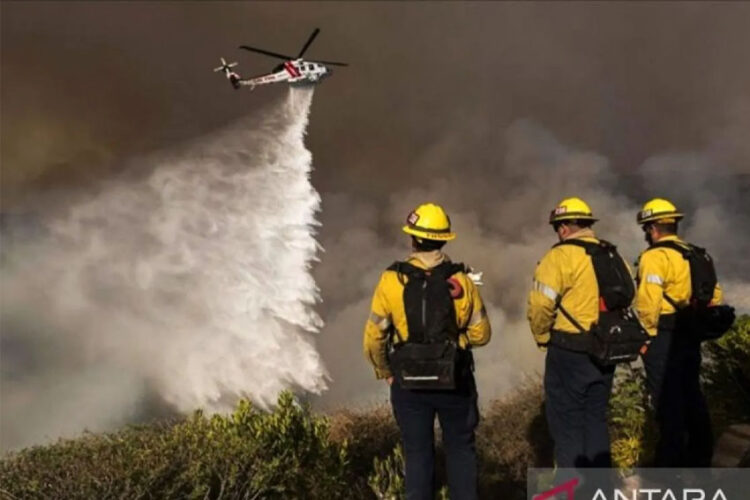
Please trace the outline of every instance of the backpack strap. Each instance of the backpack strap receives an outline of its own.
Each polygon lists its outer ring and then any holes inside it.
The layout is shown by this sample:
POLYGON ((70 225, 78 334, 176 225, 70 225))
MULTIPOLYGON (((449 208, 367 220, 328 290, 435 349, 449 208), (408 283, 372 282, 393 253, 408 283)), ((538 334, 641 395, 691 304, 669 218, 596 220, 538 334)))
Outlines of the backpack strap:
POLYGON ((675 250, 681 254, 683 258, 687 260, 690 254, 694 251, 694 247, 686 242, 684 246, 672 240, 663 241, 657 242, 651 245, 646 251, 659 248, 669 248, 675 250))
POLYGON ((683 308, 678 306, 677 302, 670 297, 667 293, 663 291, 663 298, 676 310, 674 311, 678 311, 683 308))
MULTIPOLYGON (((584 249, 588 255, 590 254, 594 246, 599 246, 593 242, 589 242, 577 239, 569 239, 567 240, 563 240, 553 245, 552 249, 555 248, 566 245, 576 246, 584 249)), ((576 329, 582 334, 587 332, 581 325, 561 304, 562 297, 558 296, 555 302, 555 306, 576 329)))
POLYGON ((689 261, 691 256, 697 255, 702 256, 706 256, 710 260, 711 260, 710 256, 704 248, 685 242, 681 244, 671 240, 656 242, 645 251, 648 251, 657 248, 670 248, 677 251, 682 255, 684 259, 689 261))
POLYGON ((588 333, 588 331, 584 329, 578 321, 564 308, 561 303, 561 296, 556 301, 556 306, 561 312, 571 323, 575 327, 579 330, 579 332, 583 334, 588 333))
MULTIPOLYGON (((450 277, 459 272, 466 272, 466 266, 462 263, 455 263, 447 260, 431 269, 424 269, 404 261, 397 261, 390 265, 386 270, 396 272, 400 283, 406 291, 407 285, 406 276, 411 280, 419 280, 425 282, 425 286, 428 280, 447 281, 450 277)), ((403 344, 404 340, 395 327, 393 330, 403 344)), ((457 331, 458 334, 466 331, 466 328, 459 327, 457 331)))
POLYGON ((385 270, 389 271, 393 271, 397 273, 398 279, 403 287, 406 283, 405 276, 415 279, 424 279, 426 274, 424 269, 418 267, 405 261, 396 261, 385 270))
MULTIPOLYGON (((682 256, 690 264, 691 284, 691 292, 695 297, 695 285, 693 272, 694 270, 690 260, 703 257, 712 263, 711 257, 707 253, 705 249, 688 243, 681 244, 671 240, 655 242, 647 251, 657 248, 669 248, 679 252, 682 256)), ((680 308, 676 302, 669 295, 664 292, 662 297, 677 311, 690 307, 690 305, 680 308)), ((715 271, 712 272, 715 277, 715 271)))
MULTIPOLYGON (((404 261, 396 261, 386 268, 386 271, 393 271, 397 273, 397 277, 402 286, 406 285, 405 275, 411 277, 418 279, 424 279, 424 270, 404 261)), ((400 343, 404 343, 404 339, 401 335, 397 328, 392 326, 391 333, 389 337, 389 342, 394 334, 398 338, 400 343)))
POLYGON ((399 280, 402 285, 406 283, 401 276, 415 277, 422 280, 427 274, 442 275, 446 279, 460 272, 466 272, 466 266, 462 263, 457 263, 446 261, 431 269, 426 270, 404 261, 396 261, 385 270, 396 272, 399 276, 399 280))
POLYGON ((444 262, 428 271, 432 274, 440 276, 446 280, 455 274, 462 272, 466 272, 466 266, 462 263, 455 263, 448 261, 444 261, 444 262))
POLYGON ((385 270, 394 271, 400 274, 409 274, 421 272, 423 274, 424 270, 405 261, 396 261, 385 270))
MULTIPOLYGON (((456 263, 449 261, 445 261, 431 270, 433 276, 436 276, 443 280, 447 280, 454 275, 460 272, 467 273, 467 267, 462 263, 456 263)), ((459 324, 458 334, 467 332, 468 326, 462 328, 459 324)))
MULTIPOLYGON (((594 257, 600 252, 616 252, 616 246, 605 240, 598 240, 598 242, 591 242, 578 239, 568 239, 556 243, 553 248, 565 245, 570 245, 579 247, 584 249, 588 255, 592 258, 592 262, 598 285, 601 287, 602 285, 599 274, 597 271, 597 262, 594 257)), ((588 333, 581 325, 561 304, 562 297, 559 295, 556 301, 556 306, 560 311, 580 333, 588 333)))
MULTIPOLYGON (((656 242, 649 247, 646 251, 647 252, 654 249, 661 248, 669 248, 674 250, 680 253, 684 259, 688 260, 689 249, 682 246, 674 241, 668 240, 666 241, 656 242)), ((670 297, 667 293, 663 291, 663 298, 677 311, 681 309, 678 305, 676 301, 670 297)))
POLYGON ((594 243, 581 240, 577 239, 569 239, 567 240, 563 240, 554 244, 552 248, 568 245, 576 246, 589 250, 590 246, 596 244, 594 243))
POLYGON ((552 246, 555 248, 560 246, 569 245, 576 246, 586 249, 587 254, 591 255, 596 249, 600 249, 609 250, 616 249, 616 246, 609 242, 605 240, 598 240, 598 242, 591 242, 578 239, 567 239, 559 242, 552 246))

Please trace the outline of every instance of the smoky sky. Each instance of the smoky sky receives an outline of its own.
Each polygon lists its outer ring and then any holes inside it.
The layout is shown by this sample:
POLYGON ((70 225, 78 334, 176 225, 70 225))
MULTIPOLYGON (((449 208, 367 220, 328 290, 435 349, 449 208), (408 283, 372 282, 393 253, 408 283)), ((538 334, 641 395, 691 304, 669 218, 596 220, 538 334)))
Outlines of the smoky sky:
MULTIPOLYGON (((271 69, 277 61, 236 49, 242 43, 295 54, 315 26, 323 30, 307 54, 311 58, 347 60, 351 68, 337 68, 316 99, 308 140, 317 160, 316 185, 321 192, 351 188, 382 199, 393 184, 418 184, 441 169, 418 171, 408 168, 437 135, 475 119, 500 130, 518 118, 533 118, 556 133, 564 142, 603 154, 619 170, 632 170, 656 152, 705 148, 715 132, 745 118, 732 114, 748 103, 750 68, 746 63, 749 43, 750 6, 741 4, 679 3, 654 4, 374 3, 102 3, 38 2, 2 4, 3 202, 7 209, 30 189, 114 174, 121 156, 165 147, 204 133, 245 114, 257 112, 280 88, 264 88, 254 92, 235 92, 211 71, 221 55, 238 61, 241 74, 255 75, 271 69)), ((498 145, 488 144, 479 151, 467 151, 465 163, 491 170, 494 166, 488 157, 498 145)), ((740 156, 725 161, 747 172, 747 145, 740 156)))
POLYGON ((239 63, 239 74, 249 77, 272 69, 279 61, 236 49, 241 43, 295 55, 314 27, 322 30, 305 57, 348 62, 315 90, 306 143, 313 156, 313 183, 323 198, 318 239, 324 249, 314 273, 324 299, 318 308, 327 323, 318 342, 333 379, 326 404, 341 404, 375 392, 373 379, 360 354, 361 329, 378 272, 408 249, 398 227, 411 206, 426 199, 444 203, 454 216, 459 238, 448 253, 486 269, 489 280, 483 292, 494 313, 496 339, 481 379, 511 378, 521 370, 507 358, 535 359, 528 331, 519 334, 524 341, 506 341, 518 329, 533 264, 553 241, 544 221, 552 203, 567 195, 591 195, 603 232, 612 234, 632 260, 644 244, 634 224, 636 206, 650 196, 668 196, 694 216, 688 226, 738 283, 747 283, 750 163, 750 3, 448 3, 344 2, 320 3, 5 2, 2 7, 2 211, 7 214, 35 215, 53 211, 76 193, 126 174, 129 158, 182 145, 245 116, 260 113, 286 91, 282 85, 237 91, 212 70, 222 56, 239 63))

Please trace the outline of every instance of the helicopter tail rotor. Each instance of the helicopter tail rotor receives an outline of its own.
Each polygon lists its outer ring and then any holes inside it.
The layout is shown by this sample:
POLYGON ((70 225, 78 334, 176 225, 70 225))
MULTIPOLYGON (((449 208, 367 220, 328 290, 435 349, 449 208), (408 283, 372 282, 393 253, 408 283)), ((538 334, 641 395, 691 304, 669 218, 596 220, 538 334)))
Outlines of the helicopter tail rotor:
POLYGON ((222 57, 220 58, 221 64, 221 66, 214 68, 213 71, 216 72, 224 71, 226 74, 226 72, 230 72, 232 68, 238 65, 238 63, 237 62, 227 63, 225 59, 222 57))

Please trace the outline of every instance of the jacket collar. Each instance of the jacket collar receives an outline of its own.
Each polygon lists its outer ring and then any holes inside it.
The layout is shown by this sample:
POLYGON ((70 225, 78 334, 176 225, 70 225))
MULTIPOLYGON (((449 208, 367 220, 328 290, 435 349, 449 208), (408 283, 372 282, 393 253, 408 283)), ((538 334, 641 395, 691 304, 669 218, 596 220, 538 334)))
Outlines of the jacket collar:
POLYGON ((431 269, 451 259, 440 250, 434 250, 427 252, 413 252, 409 257, 408 262, 424 269, 431 269))
POLYGON ((661 238, 657 241, 655 242, 651 245, 648 247, 650 248, 659 243, 664 242, 674 242, 679 244, 679 245, 688 247, 689 245, 677 235, 668 235, 661 238))
POLYGON ((596 239, 595 233, 594 233, 593 229, 589 228, 583 228, 573 233, 572 233, 567 237, 563 240, 580 239, 596 239))
POLYGON ((680 239, 678 235, 668 235, 659 239, 656 243, 660 242, 673 241, 680 243, 684 243, 684 241, 680 239))

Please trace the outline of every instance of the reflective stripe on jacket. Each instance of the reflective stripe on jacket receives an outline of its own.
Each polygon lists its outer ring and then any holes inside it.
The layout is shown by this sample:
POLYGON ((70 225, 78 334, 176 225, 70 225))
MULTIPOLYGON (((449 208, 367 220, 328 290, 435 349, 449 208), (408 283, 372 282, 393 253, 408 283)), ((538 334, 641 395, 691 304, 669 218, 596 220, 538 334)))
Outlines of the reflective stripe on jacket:
MULTIPOLYGON (((675 309, 664 297, 664 292, 681 307, 688 305, 692 293, 689 263, 679 251, 666 247, 648 248, 641 253, 638 262, 638 286, 636 300, 636 308, 643 325, 651 337, 656 335, 660 316, 676 313, 675 309)), ((716 306, 722 302, 722 290, 717 282, 711 303, 716 306)), ((685 242, 675 235, 670 235, 663 238, 658 241, 674 241, 685 246, 685 242)))
MULTIPOLYGON (((364 328, 364 354, 375 370, 377 378, 386 378, 391 376, 386 357, 387 344, 392 333, 394 342, 408 339, 408 329, 403 298, 404 287, 395 271, 384 271, 374 292, 370 315, 364 328)), ((465 273, 460 272, 453 275, 463 292, 453 300, 459 329, 466 331, 460 335, 459 342, 460 347, 465 348, 469 345, 480 346, 489 342, 491 335, 491 327, 477 287, 465 273)), ((440 264, 445 258, 441 252, 413 253, 407 262, 423 269, 429 269, 440 264)), ((404 282, 408 281, 408 277, 401 275, 404 282)))

